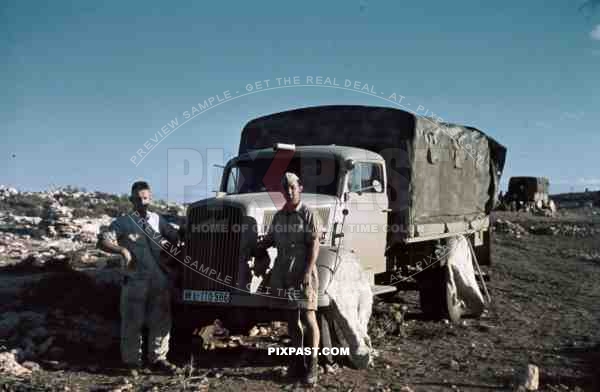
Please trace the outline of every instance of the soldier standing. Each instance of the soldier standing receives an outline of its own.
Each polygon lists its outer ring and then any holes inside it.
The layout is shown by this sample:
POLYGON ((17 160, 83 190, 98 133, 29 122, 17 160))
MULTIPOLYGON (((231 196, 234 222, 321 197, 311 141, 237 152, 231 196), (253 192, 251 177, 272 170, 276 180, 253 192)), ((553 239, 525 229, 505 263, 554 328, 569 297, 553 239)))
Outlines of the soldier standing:
POLYGON ((264 250, 272 246, 277 247, 277 257, 272 270, 270 281, 271 288, 279 295, 284 295, 290 300, 295 302, 296 308, 288 313, 288 326, 289 334, 292 340, 292 347, 298 348, 303 346, 303 335, 311 350, 311 355, 305 356, 291 355, 288 371, 288 375, 293 378, 302 377, 305 383, 311 385, 317 383, 318 373, 318 352, 320 336, 316 315, 318 296, 318 276, 316 264, 320 246, 318 236, 320 230, 317 218, 308 207, 301 202, 302 185, 297 175, 287 172, 282 179, 283 191, 286 202, 283 208, 275 214, 267 235, 258 245, 258 250, 264 250))
POLYGON ((128 214, 114 219, 108 228, 100 234, 98 247, 106 252, 120 254, 125 262, 125 268, 121 292, 120 308, 121 316, 121 357, 126 367, 130 369, 139 369, 142 365, 142 328, 144 324, 148 329, 148 362, 152 370, 174 373, 177 368, 166 359, 168 351, 171 325, 170 292, 168 277, 160 266, 161 245, 169 250, 169 243, 175 245, 178 238, 177 231, 161 216, 148 210, 152 195, 149 184, 139 180, 132 185, 130 198, 134 210, 128 214))

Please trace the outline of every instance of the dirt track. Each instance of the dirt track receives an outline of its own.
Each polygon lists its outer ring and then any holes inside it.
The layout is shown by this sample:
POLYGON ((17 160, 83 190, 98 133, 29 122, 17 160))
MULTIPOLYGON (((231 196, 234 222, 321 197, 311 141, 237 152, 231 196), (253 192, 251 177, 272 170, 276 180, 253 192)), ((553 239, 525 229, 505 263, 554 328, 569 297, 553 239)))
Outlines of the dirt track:
MULTIPOLYGON (((540 367, 540 390, 551 391, 581 390, 590 391, 600 390, 594 376, 600 367, 600 269, 600 259, 580 255, 600 253, 600 233, 583 236, 529 234, 517 239, 511 234, 497 233, 494 241, 490 288, 493 302, 488 312, 480 320, 466 320, 459 326, 419 319, 418 300, 416 293, 401 293, 400 298, 410 307, 406 324, 397 334, 378 336, 383 316, 378 312, 386 304, 377 304, 374 310, 371 335, 379 355, 375 359, 375 367, 369 370, 340 369, 336 374, 322 374, 318 390, 400 390, 407 386, 414 391, 476 391, 511 390, 515 374, 530 362, 540 367)), ((201 378, 188 380, 189 390, 250 391, 292 389, 286 383, 277 359, 260 350, 223 349, 198 354, 194 376, 206 376, 208 384, 199 384, 201 378)), ((3 380, 0 384, 30 390, 90 390, 111 390, 123 385, 123 375, 116 368, 116 357, 88 358, 79 355, 66 360, 65 370, 42 370, 25 381, 3 380)), ((498 211, 494 217, 521 223, 525 228, 542 224, 574 224, 600 229, 600 215, 582 209, 576 212, 562 210, 558 218, 546 218, 498 211)), ((185 390, 185 377, 168 377, 142 374, 137 378, 128 378, 132 390, 185 390)), ((179 354, 177 348, 173 352, 176 360, 182 365, 190 359, 179 354)))

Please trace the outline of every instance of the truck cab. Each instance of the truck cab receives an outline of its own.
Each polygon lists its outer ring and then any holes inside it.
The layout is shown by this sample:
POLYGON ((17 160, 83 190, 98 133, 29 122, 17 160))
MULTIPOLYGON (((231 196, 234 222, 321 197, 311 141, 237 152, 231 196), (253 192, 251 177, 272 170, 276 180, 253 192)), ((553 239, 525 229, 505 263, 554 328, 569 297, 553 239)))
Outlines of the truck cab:
MULTIPOLYGON (((278 188, 282 174, 286 171, 296 172, 303 184, 302 200, 318 217, 322 231, 320 238, 321 254, 326 255, 336 250, 341 240, 345 249, 358 254, 374 284, 374 275, 385 271, 386 231, 388 204, 386 186, 387 182, 385 160, 378 154, 358 148, 339 146, 299 146, 276 144, 272 148, 262 149, 235 157, 226 164, 216 197, 194 203, 188 207, 188 225, 184 259, 187 268, 183 269, 182 296, 183 302, 240 306, 278 306, 276 295, 260 290, 263 279, 256 274, 252 249, 261 236, 265 235, 276 212, 283 206, 284 200, 278 188)), ((276 257, 276 249, 270 248, 269 252, 271 269, 276 257)), ((283 307, 285 301, 279 301, 283 307)))

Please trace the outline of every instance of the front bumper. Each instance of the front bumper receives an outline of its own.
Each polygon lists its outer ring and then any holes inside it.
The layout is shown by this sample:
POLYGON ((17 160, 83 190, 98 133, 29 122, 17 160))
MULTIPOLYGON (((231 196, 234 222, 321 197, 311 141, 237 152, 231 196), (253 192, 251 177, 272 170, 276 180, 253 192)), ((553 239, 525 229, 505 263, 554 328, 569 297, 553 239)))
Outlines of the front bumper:
MULTIPOLYGON (((243 307, 252 308, 275 309, 297 309, 296 303, 285 298, 273 295, 227 292, 222 292, 227 294, 225 299, 222 298, 218 301, 207 300, 204 296, 193 295, 199 293, 199 290, 190 290, 178 289, 174 291, 174 299, 176 303, 181 304, 201 306, 230 307, 243 307)), ((318 308, 329 306, 331 301, 329 295, 319 292, 318 308)))

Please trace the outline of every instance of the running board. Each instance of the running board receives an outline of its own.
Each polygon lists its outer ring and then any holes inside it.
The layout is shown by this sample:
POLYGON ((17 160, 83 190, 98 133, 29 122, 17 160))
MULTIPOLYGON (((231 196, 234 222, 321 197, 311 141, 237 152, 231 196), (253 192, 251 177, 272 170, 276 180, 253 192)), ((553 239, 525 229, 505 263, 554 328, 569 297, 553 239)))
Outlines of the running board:
POLYGON ((375 285, 371 287, 373 294, 373 296, 375 296, 388 293, 392 293, 397 291, 397 289, 395 286, 383 285, 375 285))

